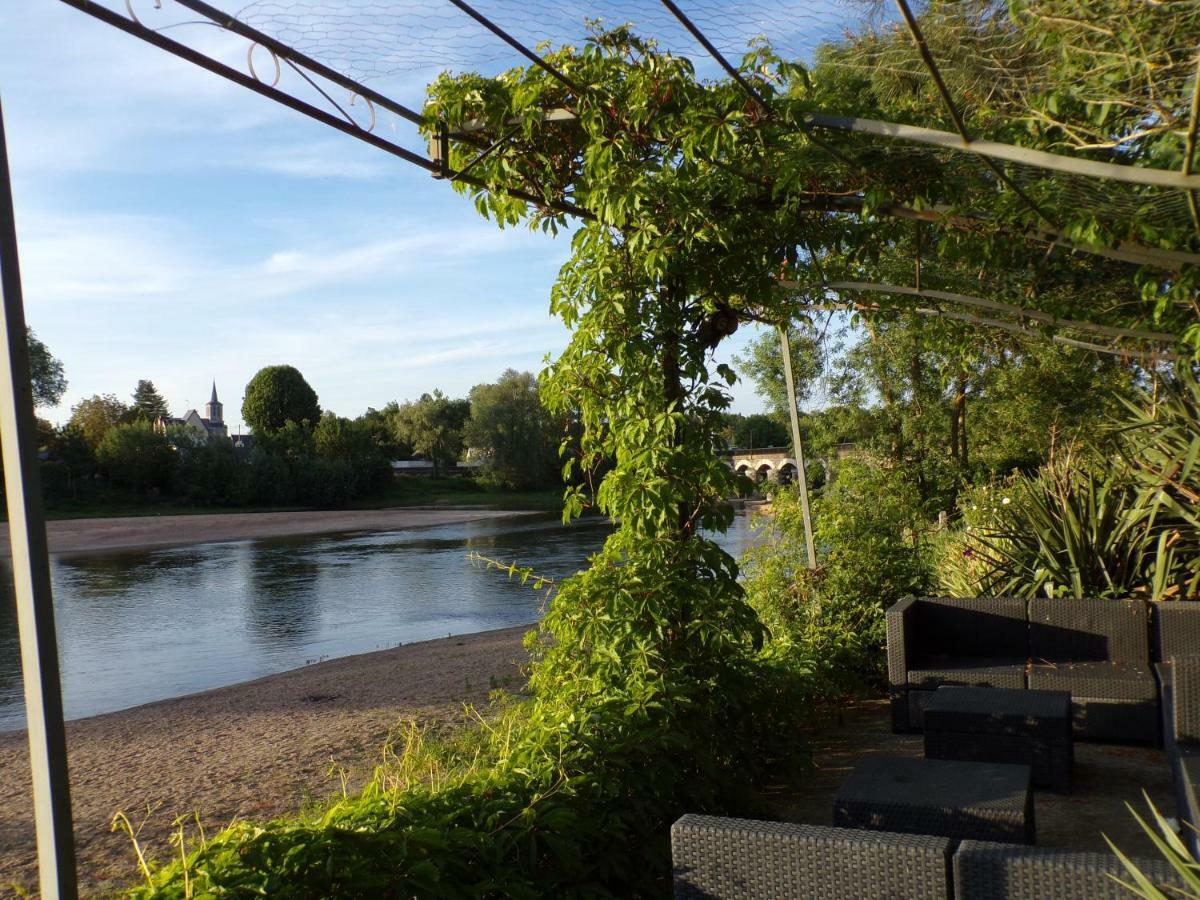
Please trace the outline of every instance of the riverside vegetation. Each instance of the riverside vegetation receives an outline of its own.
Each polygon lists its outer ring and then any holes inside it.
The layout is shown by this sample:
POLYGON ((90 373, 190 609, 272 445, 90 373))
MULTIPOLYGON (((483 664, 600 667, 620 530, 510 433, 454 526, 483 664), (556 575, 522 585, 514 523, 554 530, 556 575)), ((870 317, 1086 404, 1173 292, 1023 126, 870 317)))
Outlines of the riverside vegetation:
MULTIPOLYGON (((810 105, 887 115, 936 115, 938 96, 906 82, 895 66, 838 66, 858 49, 853 40, 826 49, 811 70, 779 60, 765 47, 754 48, 740 67, 763 101, 752 101, 734 80, 699 83, 690 66, 622 28, 546 54, 549 63, 588 88, 575 97, 540 68, 516 69, 498 78, 445 74, 432 85, 426 113, 453 129, 473 119, 506 136, 472 171, 483 187, 455 184, 497 223, 555 230, 566 225, 565 203, 579 203, 590 213, 572 234, 572 254, 552 292, 551 307, 572 332, 570 344, 541 376, 541 397, 552 414, 579 422, 564 445, 567 516, 594 507, 620 524, 587 569, 556 584, 542 626, 528 640, 533 659, 528 685, 438 746, 413 729, 399 735, 371 785, 318 814, 266 823, 239 823, 213 836, 180 832, 180 860, 146 870, 136 896, 446 897, 661 896, 669 889, 669 824, 682 811, 753 815, 756 781, 803 763, 802 728, 811 709, 876 677, 882 662, 881 612, 891 598, 928 589, 941 576, 928 523, 968 486, 972 463, 966 405, 973 378, 1003 378, 1035 351, 1024 341, 998 346, 956 322, 919 322, 900 307, 869 318, 861 368, 881 379, 880 446, 836 470, 816 509, 822 566, 812 575, 800 570, 796 501, 784 490, 774 500, 779 542, 749 559, 744 583, 737 563, 705 536, 728 525, 736 477, 717 457, 734 371, 712 360, 712 350, 744 320, 786 323, 825 294, 782 291, 776 278, 821 266, 826 274, 889 280, 921 253, 948 288, 984 269, 1036 275, 1041 297, 1064 313, 1090 302, 1137 320, 1149 302, 1166 326, 1200 339, 1189 312, 1195 274, 1142 272, 1136 285, 1115 263, 1046 252, 1003 235, 1032 231, 1034 215, 995 190, 972 194, 967 169, 925 170, 906 157, 873 156, 870 172, 831 159, 800 118, 810 105), (891 202, 919 209, 942 203, 986 206, 996 231, 946 222, 924 229, 869 213, 891 202), (542 120, 544 111, 568 105, 578 116, 568 127, 542 120), (862 201, 854 215, 833 214, 851 193, 862 201), (543 200, 531 205, 505 192, 514 186, 543 200)), ((1141 569, 1143 582, 1188 589, 1191 558, 1180 553, 1165 580, 1156 567, 1170 547, 1195 540, 1196 434, 1184 418, 1178 431, 1147 424, 1127 446, 1135 484, 1121 501, 1147 508, 1157 561, 1141 569)), ((1046 64, 1050 84, 1089 86, 1090 68, 1070 53, 1053 53, 1067 26, 1041 22, 1028 35, 1030 64, 1046 64)), ((1143 387, 1186 392, 1196 372, 1186 361, 1174 376, 1158 367, 1120 369, 1139 414, 1158 424, 1170 415, 1143 387)), ((1040 193, 1069 234, 1099 244, 1130 236, 1048 189, 1040 193)), ((1139 222, 1140 238, 1173 247, 1191 240, 1168 224, 1139 222)), ((1020 464, 1034 474, 1057 441, 1029 426, 1039 445, 1020 464)), ((1108 109, 1104 128, 1134 130, 1141 113, 1108 109)), ((459 168, 478 155, 475 144, 454 141, 450 161, 459 168)), ((1155 130, 1147 152, 1166 154, 1179 136, 1155 130)), ((997 110, 983 105, 968 112, 969 126, 987 125, 997 110)), ((1150 6, 1130 27, 1158 35, 1150 6)), ((1053 109, 1091 117, 1064 97, 1053 109)), ((995 4, 950 6, 982 15, 995 4)))

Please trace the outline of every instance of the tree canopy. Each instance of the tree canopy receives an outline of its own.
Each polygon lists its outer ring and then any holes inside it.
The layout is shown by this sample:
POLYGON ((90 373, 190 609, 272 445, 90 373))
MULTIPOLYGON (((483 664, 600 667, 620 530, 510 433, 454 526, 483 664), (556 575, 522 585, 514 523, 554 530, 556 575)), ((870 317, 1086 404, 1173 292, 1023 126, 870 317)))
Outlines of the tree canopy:
POLYGON ((284 427, 288 422, 316 424, 321 412, 316 393, 296 368, 289 365, 275 365, 262 368, 254 375, 246 387, 242 408, 243 420, 257 433, 271 433, 284 427))
POLYGON ((131 409, 113 394, 103 394, 81 399, 72 409, 68 427, 80 433, 91 448, 96 450, 109 430, 118 425, 129 421, 132 415, 131 409))
POLYGON ((32 329, 27 329, 27 335, 34 403, 36 407, 56 406, 67 389, 67 383, 62 362, 53 356, 45 344, 37 338, 32 329))
POLYGON ((410 445, 415 453, 423 455, 433 464, 435 475, 440 474, 443 469, 454 464, 463 450, 463 429, 470 412, 470 402, 464 399, 449 399, 439 389, 421 396, 418 400, 399 405, 395 413, 395 432, 398 439, 410 445))
POLYGON ((132 395, 133 403, 133 410, 136 415, 151 422, 161 418, 170 417, 170 412, 167 402, 157 390, 152 380, 140 379, 132 395))
POLYGON ((558 479, 558 448, 562 435, 555 433, 553 421, 541 402, 536 380, 532 374, 508 369, 493 383, 476 385, 469 393, 470 414, 463 432, 464 443, 471 449, 482 452, 485 465, 485 478, 509 488, 524 489, 545 485, 558 479))

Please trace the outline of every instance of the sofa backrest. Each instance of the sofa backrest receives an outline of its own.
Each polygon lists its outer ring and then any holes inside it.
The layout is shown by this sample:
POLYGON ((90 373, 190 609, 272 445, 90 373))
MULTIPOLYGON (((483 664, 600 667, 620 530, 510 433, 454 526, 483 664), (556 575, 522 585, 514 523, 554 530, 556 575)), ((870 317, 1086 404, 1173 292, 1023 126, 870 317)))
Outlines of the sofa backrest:
POLYGON ((1165 662, 1174 657, 1200 652, 1200 601, 1195 600, 1156 601, 1150 604, 1152 627, 1152 653, 1155 662, 1165 662))
MULTIPOLYGON (((953 859, 955 897, 961 900, 1008 900, 1012 898, 1043 897, 1064 900, 1125 900, 1132 895, 1109 876, 1131 881, 1130 877, 1115 855, 1089 852, 966 840, 961 842, 953 859)), ((1134 864, 1156 884, 1182 887, 1182 881, 1169 863, 1160 859, 1133 859, 1134 864)))
POLYGON ((1029 601, 1030 651, 1033 661, 1068 662, 1110 661, 1149 667, 1148 613, 1144 602, 1136 600, 1100 599, 1057 599, 1037 598, 1029 601))
POLYGON ((947 838, 798 824, 688 815, 675 822, 671 831, 675 899, 680 900, 718 900, 722 898, 790 898, 820 900, 837 896, 867 899, 902 898, 949 899, 952 842, 947 838))
POLYGON ((921 598, 915 606, 906 630, 910 658, 918 661, 923 657, 936 656, 1010 658, 1026 659, 1029 654, 1026 602, 1023 598, 1001 597, 997 598, 921 598))

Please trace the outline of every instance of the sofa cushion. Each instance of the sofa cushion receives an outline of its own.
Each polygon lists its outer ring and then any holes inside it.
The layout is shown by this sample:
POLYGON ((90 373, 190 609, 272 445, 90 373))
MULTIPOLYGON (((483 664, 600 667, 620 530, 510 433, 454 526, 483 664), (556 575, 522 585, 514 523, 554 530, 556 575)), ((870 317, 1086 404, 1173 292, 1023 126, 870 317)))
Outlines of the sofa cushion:
POLYGON ((1021 689, 1026 686, 1025 674, 1028 663, 1022 658, 967 658, 943 656, 939 657, 924 657, 916 660, 907 675, 909 686, 929 690, 945 685, 954 685, 1021 689))
POLYGON ((1033 665, 1029 667, 1028 682, 1029 688, 1033 690, 1069 691, 1074 698, 1087 698, 1132 701, 1155 701, 1157 697, 1157 683, 1149 669, 1115 663, 1093 662, 1052 665, 1033 665))
POLYGON ((1143 602, 1112 599, 1057 599, 1037 598, 1029 602, 1030 654, 1034 662, 1120 662, 1149 669, 1149 632, 1147 608, 1143 602))

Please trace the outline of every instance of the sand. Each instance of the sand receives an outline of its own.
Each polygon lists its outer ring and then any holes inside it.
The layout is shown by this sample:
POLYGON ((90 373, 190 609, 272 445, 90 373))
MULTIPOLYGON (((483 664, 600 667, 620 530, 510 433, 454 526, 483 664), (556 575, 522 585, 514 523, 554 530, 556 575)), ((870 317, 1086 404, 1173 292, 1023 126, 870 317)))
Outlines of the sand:
MULTIPOLYGON (((520 627, 418 643, 321 663, 258 680, 68 723, 67 729, 80 879, 84 895, 94 895, 138 879, 130 840, 109 830, 114 811, 123 810, 142 830, 139 839, 154 857, 169 858, 173 853, 167 840, 176 817, 198 812, 209 831, 240 817, 264 821, 341 792, 339 777, 329 773, 335 763, 349 773, 350 788, 360 787, 377 762, 389 731, 405 716, 430 724, 461 723, 463 703, 484 704, 492 685, 521 686, 520 667, 527 657, 520 641, 527 628, 520 627)), ((29 770, 25 732, 0 734, 0 895, 8 882, 36 886, 36 850, 29 792, 29 770)))
MULTIPOLYGON (((195 543, 335 533, 357 533, 443 525, 473 520, 500 518, 530 513, 467 508, 410 507, 373 510, 314 511, 123 517, 54 521, 46 524, 50 552, 57 554, 87 553, 123 549, 162 547, 195 543)), ((7 524, 0 524, 0 556, 10 554, 7 524)))

